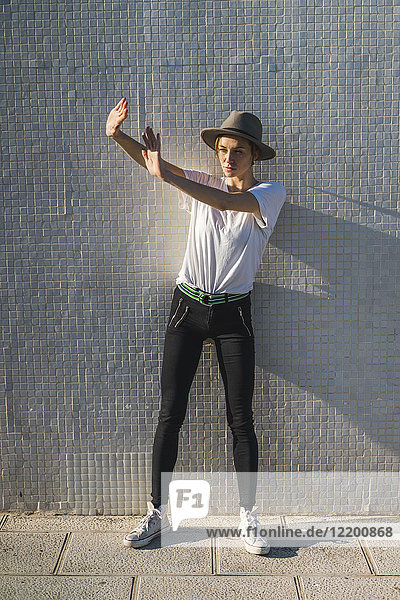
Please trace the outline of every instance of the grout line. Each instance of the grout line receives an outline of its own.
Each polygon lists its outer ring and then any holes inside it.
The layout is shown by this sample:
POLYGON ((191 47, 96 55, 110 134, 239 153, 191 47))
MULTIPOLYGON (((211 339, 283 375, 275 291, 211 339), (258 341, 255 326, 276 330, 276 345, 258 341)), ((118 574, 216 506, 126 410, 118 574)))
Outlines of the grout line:
POLYGON ((211 567, 211 574, 214 574, 214 554, 213 539, 210 539, 210 549, 211 567))
POLYGON ((7 515, 3 515, 0 522, 0 530, 2 529, 8 519, 8 516, 10 515, 5 514, 7 515))
POLYGON ((139 592, 140 582, 140 576, 134 576, 133 579, 132 583, 130 596, 129 600, 137 600, 139 592))
POLYGON ((217 576, 221 574, 220 572, 219 574, 220 564, 220 553, 221 547, 219 543, 218 542, 217 538, 211 538, 211 541, 213 545, 213 569, 212 573, 217 576))
MULTIPOLYGON (((254 577, 259 578, 277 579, 282 578, 288 579, 306 577, 332 579, 343 578, 343 574, 335 573, 316 572, 303 573, 300 575, 294 575, 286 572, 269 574, 249 572, 222 573, 215 575, 208 573, 145 573, 135 576, 136 579, 144 579, 148 577, 166 578, 170 577, 179 578, 195 578, 200 577, 214 579, 225 578, 227 579, 239 576, 250 579, 254 577)), ((99 578, 109 577, 112 578, 127 578, 132 579, 132 574, 115 572, 105 573, 92 573, 62 573, 57 576, 70 579, 99 578)), ((358 579, 368 579, 374 581, 381 579, 399 579, 399 574, 380 574, 376 575, 369 573, 357 573, 344 576, 349 580, 354 578, 358 579)), ((54 578, 54 573, 40 574, 36 572, 10 572, 1 573, 1 577, 32 577, 45 579, 46 578, 54 578)), ((132 589, 136 594, 136 586, 134 582, 132 589)), ((302 595, 300 600, 305 600, 302 595)), ((131 600, 135 600, 134 594, 131 600)))
POLYGON ((210 543, 211 555, 211 574, 216 576, 217 572, 217 544, 215 539, 211 538, 210 540, 211 544, 210 543))
POLYGON ((364 540, 358 539, 363 554, 365 558, 372 575, 379 575, 378 570, 378 568, 372 555, 370 549, 364 540))
POLYGON ((69 532, 70 533, 67 533, 56 564, 55 569, 54 567, 53 575, 58 575, 63 565, 65 556, 68 549, 70 545, 72 536, 73 534, 69 532))
POLYGON ((297 594, 298 598, 298 600, 306 600, 306 596, 302 576, 298 575, 294 576, 294 581, 297 594))

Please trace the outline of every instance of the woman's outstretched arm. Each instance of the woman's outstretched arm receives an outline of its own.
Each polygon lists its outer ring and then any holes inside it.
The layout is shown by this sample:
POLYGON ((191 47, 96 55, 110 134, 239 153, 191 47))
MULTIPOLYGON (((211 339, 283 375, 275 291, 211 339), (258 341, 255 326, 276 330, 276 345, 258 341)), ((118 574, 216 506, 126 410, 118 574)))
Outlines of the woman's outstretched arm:
MULTIPOLYGON (((106 125, 106 135, 111 138, 134 160, 141 166, 147 169, 146 163, 141 152, 147 148, 120 130, 120 125, 127 117, 127 103, 126 98, 122 98, 117 105, 113 108, 109 114, 106 125)), ((163 161, 166 169, 182 177, 185 177, 184 171, 180 168, 164 160, 163 161)))
POLYGON ((201 184, 181 176, 179 173, 168 168, 168 164, 163 161, 160 154, 161 148, 160 134, 155 135, 151 127, 148 126, 142 136, 146 144, 146 148, 142 152, 143 158, 146 164, 147 169, 151 175, 155 176, 170 184, 199 201, 209 205, 222 211, 227 210, 231 210, 259 214, 259 205, 257 200, 251 192, 226 192, 220 189, 201 184))

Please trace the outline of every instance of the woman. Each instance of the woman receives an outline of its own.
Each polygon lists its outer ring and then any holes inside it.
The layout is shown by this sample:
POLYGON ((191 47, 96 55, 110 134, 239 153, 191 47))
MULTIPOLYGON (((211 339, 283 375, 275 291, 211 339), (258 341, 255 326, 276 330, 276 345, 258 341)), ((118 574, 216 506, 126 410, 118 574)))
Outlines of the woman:
POLYGON ((142 135, 145 147, 120 131, 119 126, 127 116, 127 102, 123 97, 108 117, 106 131, 129 155, 152 175, 176 187, 180 193, 180 207, 190 212, 191 218, 186 253, 177 279, 166 331, 161 379, 161 404, 152 455, 152 502, 148 503, 149 510, 136 529, 124 538, 125 546, 140 547, 170 528, 165 505, 161 505, 161 472, 172 474, 177 456, 179 431, 185 417, 189 392, 200 358, 203 342, 207 337, 214 340, 220 369, 225 388, 227 419, 233 435, 233 457, 239 485, 241 526, 247 552, 265 555, 269 550, 269 543, 258 535, 259 526, 254 508, 258 462, 258 447, 253 424, 252 400, 254 384, 254 338, 251 317, 251 289, 264 251, 286 197, 285 188, 279 182, 258 182, 254 177, 252 169, 255 160, 273 159, 275 151, 261 141, 262 125, 256 116, 247 112, 233 111, 219 128, 208 128, 201 131, 202 140, 216 151, 225 177, 220 178, 196 171, 182 169, 161 159, 160 133, 156 135, 149 126, 142 135))

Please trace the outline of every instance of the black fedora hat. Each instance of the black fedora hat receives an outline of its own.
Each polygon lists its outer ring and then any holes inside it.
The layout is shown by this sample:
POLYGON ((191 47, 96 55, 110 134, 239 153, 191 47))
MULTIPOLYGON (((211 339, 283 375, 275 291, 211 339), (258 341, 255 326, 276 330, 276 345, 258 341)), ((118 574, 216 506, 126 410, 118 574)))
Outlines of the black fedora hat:
POLYGON ((222 135, 230 136, 229 135, 241 137, 251 141, 257 146, 260 151, 260 155, 257 160, 266 160, 274 158, 276 154, 275 150, 261 141, 262 135, 262 125, 260 120, 254 114, 247 112, 234 110, 222 124, 220 128, 206 128, 202 130, 200 134, 204 142, 210 147, 214 149, 217 136, 222 135))

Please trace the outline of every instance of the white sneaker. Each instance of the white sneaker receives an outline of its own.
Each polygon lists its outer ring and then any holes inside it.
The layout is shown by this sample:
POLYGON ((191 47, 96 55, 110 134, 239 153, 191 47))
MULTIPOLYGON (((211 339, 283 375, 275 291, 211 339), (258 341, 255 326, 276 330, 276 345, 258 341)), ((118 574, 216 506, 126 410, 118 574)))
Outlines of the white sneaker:
POLYGON ((240 525, 242 536, 244 540, 245 548, 247 552, 260 555, 268 554, 270 547, 269 541, 259 535, 260 531, 260 525, 257 518, 256 513, 257 506, 254 506, 251 511, 247 510, 243 507, 240 508, 240 517, 241 521, 240 525))
POLYGON ((132 547, 137 548, 145 546, 162 533, 170 530, 170 524, 167 515, 167 505, 161 505, 159 509, 155 508, 151 502, 147 502, 148 513, 144 516, 135 529, 125 536, 123 542, 126 547, 132 547))

